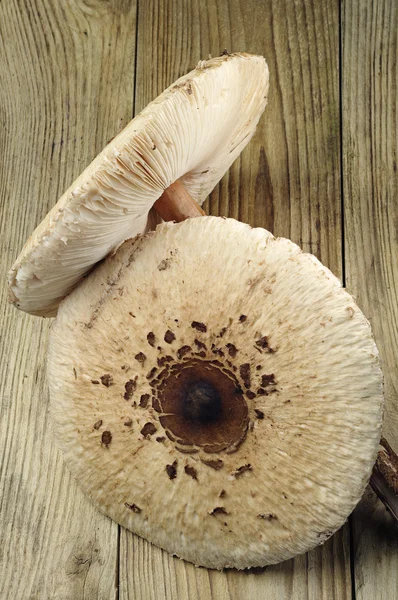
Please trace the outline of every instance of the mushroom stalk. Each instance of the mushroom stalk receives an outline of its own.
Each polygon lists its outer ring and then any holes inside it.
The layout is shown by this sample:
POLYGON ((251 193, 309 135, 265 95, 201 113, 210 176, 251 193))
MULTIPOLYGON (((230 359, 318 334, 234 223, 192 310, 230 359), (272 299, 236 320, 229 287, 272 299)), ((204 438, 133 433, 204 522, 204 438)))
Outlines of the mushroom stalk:
POLYGON ((379 498, 384 504, 389 512, 395 519, 398 523, 398 457, 383 436, 380 442, 380 447, 377 458, 370 481, 371 486, 379 498))
POLYGON ((159 216, 165 221, 171 221, 180 222, 190 218, 203 216, 206 214, 191 196, 180 181, 177 180, 165 190, 160 198, 154 203, 154 207, 159 216))

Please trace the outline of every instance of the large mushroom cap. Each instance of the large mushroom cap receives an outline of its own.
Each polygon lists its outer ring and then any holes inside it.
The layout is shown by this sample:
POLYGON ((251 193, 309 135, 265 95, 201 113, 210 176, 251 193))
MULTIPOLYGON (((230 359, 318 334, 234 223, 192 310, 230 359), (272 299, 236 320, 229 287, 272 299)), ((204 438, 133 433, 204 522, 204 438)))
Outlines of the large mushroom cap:
POLYGON ((276 239, 263 229, 254 229, 231 219, 206 217, 158 227, 157 231, 124 243, 115 255, 107 259, 62 304, 51 332, 48 371, 52 410, 57 436, 72 473, 99 508, 124 526, 172 553, 197 564, 212 568, 261 566, 290 558, 323 542, 343 523, 361 497, 377 453, 382 413, 382 379, 377 353, 368 322, 336 278, 314 258, 286 239, 276 239))
POLYGON ((145 108, 120 134, 116 136, 65 193, 29 239, 9 274, 10 298, 18 308, 35 315, 54 316, 60 302, 76 285, 90 268, 126 239, 144 231, 147 226, 149 210, 165 189, 177 179, 181 180, 192 197, 201 204, 250 140, 266 104, 268 89, 268 70, 264 57, 245 54, 232 54, 200 62, 195 70, 182 77, 145 108))

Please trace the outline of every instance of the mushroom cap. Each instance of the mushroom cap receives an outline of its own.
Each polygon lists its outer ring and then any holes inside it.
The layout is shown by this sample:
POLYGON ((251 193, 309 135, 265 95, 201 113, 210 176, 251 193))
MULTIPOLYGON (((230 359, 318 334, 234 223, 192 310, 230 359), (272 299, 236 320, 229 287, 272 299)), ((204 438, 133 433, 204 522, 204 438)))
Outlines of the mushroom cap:
POLYGON ((148 214, 154 203, 171 183, 180 179, 193 198, 201 204, 251 139, 266 104, 269 78, 267 65, 263 57, 241 53, 228 55, 200 62, 196 69, 179 79, 151 103, 116 136, 85 170, 64 194, 31 236, 9 273, 10 300, 20 309, 35 315, 54 316, 61 301, 93 266, 127 239, 148 229, 148 214))
POLYGON ((58 439, 70 469, 97 507, 122 525, 173 554, 196 564, 211 568, 262 566, 282 561, 322 543, 342 525, 362 495, 376 457, 380 435, 383 393, 378 354, 368 321, 334 275, 317 260, 290 241, 230 219, 205 217, 176 224, 166 223, 146 235, 125 242, 115 254, 99 265, 61 305, 50 335, 48 370, 52 414, 58 439), (199 396, 208 401, 207 387, 214 386, 221 399, 221 413, 213 421, 193 420, 182 411, 196 384, 202 386, 199 396), (188 381, 191 386, 186 394, 181 392, 188 381))

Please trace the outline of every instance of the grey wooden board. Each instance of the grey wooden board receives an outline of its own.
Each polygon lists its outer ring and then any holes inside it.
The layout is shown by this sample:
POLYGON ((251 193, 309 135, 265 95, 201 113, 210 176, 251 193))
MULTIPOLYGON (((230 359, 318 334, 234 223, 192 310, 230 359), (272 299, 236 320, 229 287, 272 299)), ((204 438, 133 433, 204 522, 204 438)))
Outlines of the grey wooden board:
MULTIPOLYGON (((271 71, 270 102, 254 139, 211 196, 206 208, 210 213, 231 216, 293 239, 307 251, 313 252, 341 278, 345 270, 347 285, 371 320, 385 370, 387 403, 384 433, 397 451, 397 394, 395 373, 397 361, 397 124, 396 120, 397 44, 397 7, 394 0, 344 0, 341 11, 337 1, 293 0, 200 0, 141 0, 139 6, 128 0, 76 0, 58 4, 47 0, 1 0, 0 5, 0 177, 1 274, 3 281, 21 246, 59 196, 111 137, 139 110, 173 80, 195 66, 198 60, 227 48, 265 54, 271 71), (340 50, 343 71, 339 71, 340 50)), ((349 598, 394 600, 397 596, 397 536, 390 518, 369 490, 354 515, 351 531, 347 525, 322 547, 286 563, 247 574, 231 571, 221 573, 200 569, 172 557, 120 528, 95 510, 71 478, 54 443, 49 419, 45 366, 49 322, 24 315, 7 305, 5 285, 0 290, 1 313, 0 528, 0 598, 21 599, 196 599, 316 599, 349 598)))

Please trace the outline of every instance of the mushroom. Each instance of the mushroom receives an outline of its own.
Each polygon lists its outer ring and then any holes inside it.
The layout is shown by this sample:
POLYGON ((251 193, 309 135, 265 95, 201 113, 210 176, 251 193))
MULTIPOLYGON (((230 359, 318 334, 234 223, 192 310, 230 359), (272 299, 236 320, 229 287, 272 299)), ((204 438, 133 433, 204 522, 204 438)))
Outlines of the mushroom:
POLYGON ((150 104, 120 133, 115 137, 70 187, 31 236, 9 273, 10 300, 20 309, 35 315, 55 316, 60 301, 75 287, 94 265, 119 246, 123 241, 152 227, 157 218, 149 217, 150 210, 165 190, 172 194, 178 193, 178 179, 194 200, 201 204, 250 140, 266 104, 268 89, 268 68, 263 57, 242 53, 232 54, 224 53, 220 57, 200 62, 194 70, 179 79, 150 104))
POLYGON ((214 568, 263 566, 284 560, 320 544, 339 528, 360 499, 375 460, 381 428, 382 380, 377 351, 367 320, 337 279, 311 255, 305 254, 293 243, 229 219, 206 217, 199 206, 250 139, 265 106, 268 89, 268 71, 264 58, 238 53, 202 62, 154 101, 115 138, 74 183, 34 233, 10 272, 10 297, 17 307, 36 315, 57 316, 50 337, 48 369, 52 412, 58 438, 71 470, 98 507, 121 524, 172 553, 200 565, 214 568), (168 223, 124 243, 126 238, 147 232, 160 218, 180 224, 168 223), (110 253, 105 262, 88 275, 89 270, 110 253))
POLYGON ((107 258, 62 303, 50 334, 48 368, 51 408, 56 434, 71 471, 99 509, 124 526, 175 555, 209 568, 262 566, 282 561, 322 543, 342 525, 361 497, 375 461, 380 436, 383 392, 378 354, 367 320, 335 276, 314 257, 304 253, 293 242, 230 219, 207 217, 159 225, 155 231, 125 242, 114 255, 107 258), (93 385, 106 375, 110 385, 93 385))

